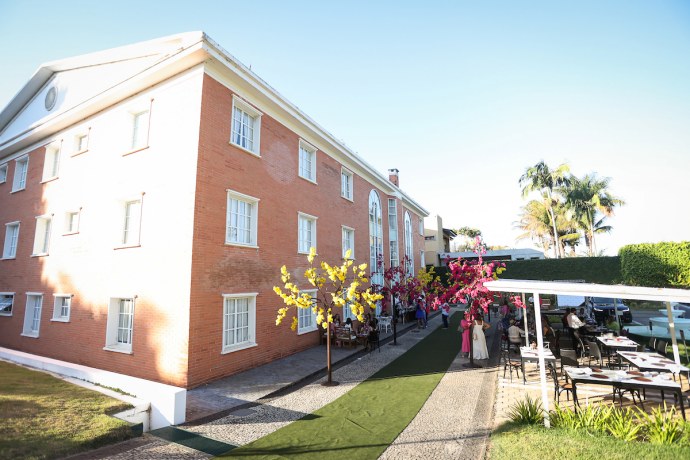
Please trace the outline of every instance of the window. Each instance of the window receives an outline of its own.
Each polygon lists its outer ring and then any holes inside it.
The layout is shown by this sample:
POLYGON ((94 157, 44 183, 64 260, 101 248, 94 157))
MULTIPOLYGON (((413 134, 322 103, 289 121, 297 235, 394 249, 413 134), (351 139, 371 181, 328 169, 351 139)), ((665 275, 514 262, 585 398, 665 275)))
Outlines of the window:
POLYGON ((390 258, 390 267, 397 267, 399 264, 398 235, 398 228, 397 205, 396 200, 389 198, 388 201, 388 212, 389 234, 390 258))
POLYGON ((41 216, 36 218, 36 227, 33 251, 32 255, 47 255, 49 251, 50 238, 51 230, 52 216, 41 216))
POLYGON ((0 316, 11 316, 13 307, 14 297, 14 293, 4 292, 0 292, 0 316))
POLYGON ((13 182, 12 192, 19 191, 25 189, 28 170, 29 157, 25 155, 24 157, 17 159, 15 163, 15 170, 13 182))
POLYGON ((257 247, 257 226, 258 205, 259 199, 250 197, 227 189, 226 243, 231 244, 257 247))
POLYGON ((107 324, 106 339, 106 345, 104 349, 118 352, 131 353, 133 340, 133 323, 135 307, 135 298, 111 298, 109 307, 107 324))
POLYGON ((353 200, 353 173, 343 168, 341 171, 341 196, 349 200, 353 200))
POLYGON ((65 215, 65 229, 64 227, 65 234, 74 234, 79 232, 80 211, 68 211, 65 215))
POLYGON ((140 235, 141 213, 142 203, 141 199, 134 200, 125 202, 124 211, 124 217, 123 228, 120 242, 124 246, 138 246, 140 243, 140 235))
POLYGON ((150 110, 148 109, 134 112, 131 112, 132 121, 132 129, 130 151, 139 150, 148 147, 149 137, 149 132, 150 110))
POLYGON ((425 258, 425 251, 420 251, 420 266, 421 268, 425 268, 426 267, 425 258))
POLYGON ((299 141, 299 176, 313 182, 316 182, 316 148, 302 140, 299 141))
POLYGON ((14 222, 6 224, 6 231, 4 247, 3 254, 3 259, 12 259, 16 257, 16 254, 18 239, 20 224, 19 222, 14 222))
POLYGON ((7 163, 0 165, 0 183, 5 183, 7 179, 8 165, 7 163))
POLYGON ((256 293, 244 294, 223 295, 224 300, 223 315, 223 330, 222 353, 227 353, 233 351, 250 347, 256 345, 255 333, 256 315, 256 293))
POLYGON ((72 295, 68 294, 55 294, 53 316, 53 321, 68 322, 70 317, 71 303, 72 295))
POLYGON ((419 234, 422 236, 424 236, 424 221, 422 217, 420 217, 419 224, 419 234))
POLYGON ((41 315, 43 295, 40 293, 27 293, 27 301, 22 335, 32 337, 38 337, 39 335, 41 315))
POLYGON ((85 133, 81 133, 76 135, 74 139, 74 143, 73 154, 77 154, 85 152, 88 150, 88 145, 89 135, 85 133))
POLYGON ((309 253, 311 247, 316 248, 316 217, 301 213, 298 213, 298 253, 309 253))
POLYGON ((42 181, 47 181, 52 179, 57 178, 59 170, 60 154, 60 143, 55 143, 46 147, 45 159, 43 173, 42 181))
MULTIPOLYGON (((312 308, 297 308, 298 312, 298 326, 297 330, 299 334, 305 333, 313 331, 317 329, 316 318, 316 314, 312 308)), ((317 290, 305 290, 300 293, 305 293, 311 295, 312 297, 316 296, 317 290)), ((311 302, 314 306, 315 301, 311 302)))
POLYGON ((233 99, 232 125, 231 142, 232 143, 260 157, 260 140, 261 112, 260 112, 238 97, 234 96, 233 99))
POLYGON ((409 276, 414 276, 413 246, 412 235, 412 225, 410 215, 408 212, 405 212, 404 219, 405 248, 406 264, 407 266, 405 267, 407 272, 409 276))
POLYGON ((354 244, 354 229, 342 225, 342 254, 344 258, 348 250, 350 250, 350 259, 355 259, 354 244))
POLYGON ((383 240, 381 208, 381 202, 378 194, 375 190, 371 190, 369 197, 369 226, 370 248, 370 256, 369 267, 372 269, 371 282, 373 284, 383 285, 383 240))

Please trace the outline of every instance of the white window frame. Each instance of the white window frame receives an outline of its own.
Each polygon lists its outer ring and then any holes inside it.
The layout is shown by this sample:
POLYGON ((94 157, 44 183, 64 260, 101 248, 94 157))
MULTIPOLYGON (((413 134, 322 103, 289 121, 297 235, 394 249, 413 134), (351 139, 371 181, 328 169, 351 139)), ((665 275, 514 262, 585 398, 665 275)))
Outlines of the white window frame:
POLYGON ((388 198, 388 212, 389 234, 389 252, 390 250, 389 258, 391 267, 395 267, 399 266, 400 260, 399 256, 398 233, 398 226, 397 203, 394 198, 388 198))
POLYGON ((38 338, 40 334, 40 325, 42 313, 43 293, 37 292, 26 292, 26 304, 24 321, 23 325, 22 336, 34 338, 38 338))
POLYGON ((110 297, 109 302, 108 315, 106 329, 106 342, 104 350, 128 354, 132 354, 133 342, 134 321, 136 312, 136 296, 120 296, 118 297, 110 297), (131 311, 127 311, 121 312, 121 306, 124 307, 123 302, 127 302, 131 303, 126 307, 131 307, 131 311), (126 339, 127 340, 123 340, 123 334, 126 339))
POLYGON ((141 227, 143 211, 143 201, 144 194, 122 201, 121 210, 121 222, 119 234, 119 242, 115 249, 137 247, 141 246, 141 227), (137 213, 132 214, 132 210, 137 211, 132 206, 138 203, 139 208, 137 213))
POLYGON ((380 197, 377 191, 372 189, 369 195, 368 217, 369 227, 369 265, 371 273, 371 284, 383 285, 383 273, 385 269, 384 252, 383 250, 382 209, 380 197), (378 264, 379 259, 383 262, 383 266, 379 267, 378 264))
POLYGON ((54 142, 45 146, 45 158, 42 178, 42 182, 50 181, 58 178, 59 176, 61 149, 61 142, 54 142))
POLYGON ((81 208, 78 210, 74 210, 66 211, 65 214, 64 231, 63 235, 70 235, 79 233, 80 222, 81 214, 81 208), (74 227, 72 227, 72 216, 76 216, 75 219, 76 222, 74 227))
POLYGON ((62 322, 69 322, 71 313, 71 304, 73 296, 72 294, 54 294, 54 302, 53 315, 51 321, 62 322), (66 304, 62 302, 66 299, 66 304))
POLYGON ((90 132, 90 128, 88 131, 75 134, 74 139, 73 151, 72 156, 75 156, 86 152, 89 150, 90 132))
MULTIPOLYGON (((221 354, 225 354, 257 346, 256 339, 256 298, 259 293, 222 294, 223 300, 221 328, 222 336, 222 345, 221 354), (229 318, 228 313, 229 301, 240 299, 247 299, 247 339, 240 342, 228 343, 227 340, 228 324, 229 318)), ((240 328, 234 328, 231 330, 236 330, 240 328)))
POLYGON ((354 192, 353 188, 354 184, 354 173, 343 167, 341 169, 341 197, 353 202, 354 192))
POLYGON ((44 215, 42 216, 36 216, 36 222, 35 235, 32 256, 45 256, 49 254, 50 244, 52 229, 52 225, 53 215, 44 215))
POLYGON ((15 167, 12 190, 12 193, 20 191, 25 189, 28 175, 29 159, 29 155, 25 155, 15 160, 15 167))
MULTIPOLYGON (((258 248, 258 209, 260 199, 231 190, 226 188, 227 195, 226 204, 226 229, 225 244, 227 245, 258 248), (232 200, 238 201, 238 206, 240 202, 251 206, 249 218, 249 236, 250 240, 247 242, 231 240, 232 220, 232 200)), ((246 231, 247 230, 239 228, 239 217, 238 220, 237 234, 239 237, 240 231, 246 231)))
POLYGON ((230 143, 244 151, 256 156, 260 158, 260 143, 261 121, 262 113, 250 104, 233 94, 233 101, 231 117, 230 138, 230 143), (244 141, 250 137, 245 135, 241 132, 236 130, 236 124, 237 110, 241 111, 241 115, 245 115, 253 120, 251 128, 251 140, 244 141), (239 135, 239 139, 235 138, 239 135))
POLYGON ((420 252, 420 267, 422 268, 426 268, 425 257, 425 252, 426 251, 422 250, 420 252))
POLYGON ((408 266, 405 267, 407 272, 409 276, 414 276, 414 262, 413 233, 412 228, 411 217, 408 211, 405 211, 404 218, 404 225, 405 247, 405 255, 409 260, 408 266))
POLYGON ((8 163, 5 163, 0 165, 0 184, 4 183, 7 181, 8 167, 8 163))
POLYGON ((150 132, 151 110, 151 100, 146 105, 142 104, 134 108, 130 109, 129 113, 130 121, 130 135, 127 153, 131 153, 146 149, 150 144, 150 132))
POLYGON ((298 158, 298 173, 300 177, 315 184, 317 179, 316 172, 317 148, 305 141, 301 139, 299 141, 298 158), (310 161, 308 165, 305 165, 306 160, 310 161))
POLYGON ((317 249, 317 217, 304 213, 298 211, 298 233, 297 237, 298 245, 298 253, 303 254, 309 254, 310 248, 313 247, 317 249), (303 229, 303 223, 309 222, 311 226, 311 233, 312 239, 308 241, 302 239, 303 229))
MULTIPOLYGON (((308 333, 317 330, 316 318, 316 314, 311 308, 305 309, 301 308, 297 308, 297 312, 298 324, 297 331, 298 335, 308 333), (309 319, 310 324, 304 326, 304 322, 309 319)), ((299 293, 309 293, 314 299, 318 290, 304 290, 299 293)))
POLYGON ((10 308, 9 312, 1 311, 0 312, 0 316, 12 316, 13 314, 15 300, 16 296, 15 297, 15 292, 0 292, 0 296, 5 297, 11 297, 11 301, 10 308))
POLYGON ((342 226, 342 257, 344 258, 348 249, 351 249, 350 259, 355 259, 355 229, 347 226, 342 226))
POLYGON ((419 234, 422 236, 424 236, 424 219, 421 217, 419 217, 419 234))
POLYGON ((19 237, 20 227, 20 221, 16 221, 5 224, 6 228, 2 259, 15 259, 17 251, 19 237), (16 227, 16 232, 12 237, 10 234, 10 227, 16 227))

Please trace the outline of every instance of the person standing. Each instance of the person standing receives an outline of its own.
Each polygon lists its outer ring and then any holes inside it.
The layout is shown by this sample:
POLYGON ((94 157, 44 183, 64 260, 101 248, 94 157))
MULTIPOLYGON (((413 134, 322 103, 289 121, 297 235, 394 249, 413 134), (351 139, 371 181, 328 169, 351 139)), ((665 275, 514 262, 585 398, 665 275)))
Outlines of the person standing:
POLYGON ((472 323, 469 318, 469 312, 465 312, 463 317, 458 328, 458 331, 462 331, 462 340, 461 351, 465 357, 469 357, 470 349, 470 335, 471 331, 472 323))
POLYGON ((490 327, 489 323, 484 322, 481 314, 477 314, 472 330, 473 334, 472 341, 473 339, 473 359, 488 359, 489 357, 484 331, 490 327))
POLYGON ((441 312, 444 330, 449 328, 449 321, 448 323, 450 308, 449 303, 445 302, 441 305, 441 312))
POLYGON ((422 307, 421 300, 416 301, 416 308, 415 317, 417 320, 418 328, 420 329, 425 326, 424 325, 425 320, 424 315, 425 317, 425 312, 422 307))

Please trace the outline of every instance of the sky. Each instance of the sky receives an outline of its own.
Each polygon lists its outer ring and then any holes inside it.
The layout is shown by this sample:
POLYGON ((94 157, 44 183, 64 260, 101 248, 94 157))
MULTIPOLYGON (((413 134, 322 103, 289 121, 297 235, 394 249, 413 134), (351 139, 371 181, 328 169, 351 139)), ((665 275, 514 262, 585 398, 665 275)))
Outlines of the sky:
POLYGON ((116 2, 0 0, 0 107, 4 108, 42 63, 183 32, 202 30, 385 176, 389 167, 400 170, 400 187, 433 215, 441 215, 445 228, 471 227, 480 229, 487 244, 514 247, 534 247, 529 240, 515 241, 521 232, 514 227, 525 204, 518 181, 527 168, 542 160, 552 167, 567 162, 576 176, 592 173, 611 179, 610 191, 626 202, 608 222, 613 232, 597 238, 597 247, 614 256, 621 246, 634 243, 690 240, 690 61, 690 1, 603 0, 568 2, 538 1, 273 1, 243 1, 149 2, 122 0, 116 2))

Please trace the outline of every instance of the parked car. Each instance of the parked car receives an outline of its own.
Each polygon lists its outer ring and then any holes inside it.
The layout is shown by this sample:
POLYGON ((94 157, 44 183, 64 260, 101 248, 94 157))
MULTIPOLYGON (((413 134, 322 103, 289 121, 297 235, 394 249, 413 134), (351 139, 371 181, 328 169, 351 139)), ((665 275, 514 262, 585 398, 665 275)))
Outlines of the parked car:
POLYGON ((621 299, 617 299, 600 297, 586 297, 585 302, 586 313, 600 324, 605 324, 606 317, 615 315, 616 309, 622 317, 622 323, 632 323, 632 314, 629 307, 624 304, 621 299))
POLYGON ((689 318, 690 320, 690 303, 678 302, 676 302, 672 304, 672 308, 676 310, 683 310, 684 312, 682 316, 684 318, 689 318))

